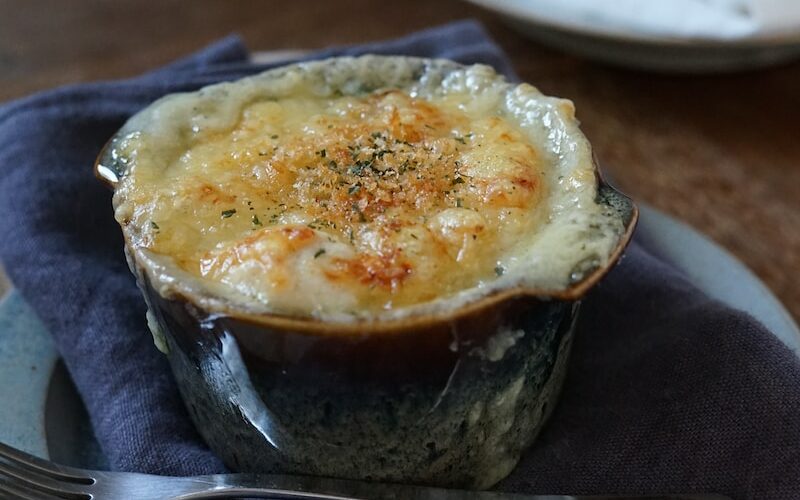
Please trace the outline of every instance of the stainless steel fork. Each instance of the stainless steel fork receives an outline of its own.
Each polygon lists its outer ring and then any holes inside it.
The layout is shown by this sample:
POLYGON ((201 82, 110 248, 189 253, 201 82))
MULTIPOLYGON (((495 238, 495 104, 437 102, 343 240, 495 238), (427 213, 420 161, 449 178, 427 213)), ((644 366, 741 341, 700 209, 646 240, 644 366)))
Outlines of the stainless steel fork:
POLYGON ((645 499, 654 500, 731 500, 726 497, 715 495, 668 495, 644 497, 628 496, 597 496, 525 495, 452 490, 412 486, 368 483, 320 478, 271 475, 237 474, 188 477, 171 477, 132 473, 121 473, 85 470, 55 464, 0 443, 0 499, 49 500, 192 500, 219 498, 265 498, 277 500, 585 500, 645 499))

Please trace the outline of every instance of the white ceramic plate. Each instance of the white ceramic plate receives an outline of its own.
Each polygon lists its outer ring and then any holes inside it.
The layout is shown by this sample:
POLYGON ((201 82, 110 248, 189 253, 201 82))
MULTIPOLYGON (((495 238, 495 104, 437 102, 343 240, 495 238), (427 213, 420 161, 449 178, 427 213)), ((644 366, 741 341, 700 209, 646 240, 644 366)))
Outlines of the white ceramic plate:
MULTIPOLYGON (((17 292, 10 288, 0 302, 0 441, 64 464, 94 468, 105 468, 104 460, 93 437, 86 412, 64 366, 60 361, 47 332, 34 313, 17 292)), ((686 273, 696 285, 710 295, 734 307, 748 312, 758 319, 795 352, 800 353, 800 330, 773 294, 745 267, 727 252, 687 226, 645 205, 642 209, 638 232, 656 252, 686 273)))
MULTIPOLYGON (((713 19, 696 19, 696 23, 683 23, 684 29, 671 32, 667 23, 654 16, 649 19, 640 17, 604 15, 597 7, 590 9, 569 8, 569 4, 556 0, 466 0, 498 14, 511 26, 525 36, 568 52, 596 60, 624 66, 659 71, 699 73, 734 71, 767 66, 800 57, 800 13, 780 29, 749 31, 745 28, 731 27, 729 31, 715 36, 702 28, 704 24, 713 25, 713 19)), ((662 2, 651 5, 666 5, 662 2)))

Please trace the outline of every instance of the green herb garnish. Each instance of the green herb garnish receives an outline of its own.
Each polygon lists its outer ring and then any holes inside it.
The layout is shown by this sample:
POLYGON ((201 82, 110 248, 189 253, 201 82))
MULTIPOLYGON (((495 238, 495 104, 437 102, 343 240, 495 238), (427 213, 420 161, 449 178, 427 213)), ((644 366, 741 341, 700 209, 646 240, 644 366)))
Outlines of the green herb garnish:
POLYGON ((501 276, 505 273, 505 269, 501 266, 499 265, 494 268, 495 274, 499 277, 501 276))
POLYGON ((252 223, 257 226, 262 226, 262 224, 257 215, 255 213, 252 217, 252 223))
POLYGON ((314 255, 314 257, 315 259, 326 253, 326 251, 323 247, 323 249, 319 249, 314 255))
POLYGON ((360 208, 357 203, 352 204, 352 209, 358 213, 359 217, 359 222, 367 222, 366 216, 365 215, 360 208))
POLYGON ((348 172, 352 175, 360 176, 363 172, 364 166, 365 165, 360 162, 356 162, 356 164, 349 167, 348 172))
POLYGON ((229 209, 221 212, 221 217, 224 218, 228 218, 235 214, 236 214, 237 210, 235 209, 229 209))

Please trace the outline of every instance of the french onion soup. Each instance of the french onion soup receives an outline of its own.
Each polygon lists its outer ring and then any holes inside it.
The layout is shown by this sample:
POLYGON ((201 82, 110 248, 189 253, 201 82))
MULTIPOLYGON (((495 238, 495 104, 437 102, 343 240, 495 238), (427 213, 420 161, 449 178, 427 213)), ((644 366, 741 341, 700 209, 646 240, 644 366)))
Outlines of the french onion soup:
POLYGON ((577 127, 572 102, 544 96, 529 84, 510 85, 485 66, 462 67, 439 79, 414 79, 417 65, 368 57, 347 60, 366 76, 368 65, 383 64, 384 81, 374 87, 367 76, 353 79, 352 67, 340 72, 299 65, 267 77, 257 76, 163 99, 133 118, 111 144, 110 156, 126 170, 124 176, 100 165, 99 173, 116 180, 115 215, 139 258, 152 264, 150 277, 165 294, 174 289, 251 312, 338 320, 401 317, 415 311, 440 307, 443 302, 464 303, 509 286, 521 285, 545 291, 559 291, 607 262, 625 230, 617 214, 596 200, 597 182, 589 145, 577 127))

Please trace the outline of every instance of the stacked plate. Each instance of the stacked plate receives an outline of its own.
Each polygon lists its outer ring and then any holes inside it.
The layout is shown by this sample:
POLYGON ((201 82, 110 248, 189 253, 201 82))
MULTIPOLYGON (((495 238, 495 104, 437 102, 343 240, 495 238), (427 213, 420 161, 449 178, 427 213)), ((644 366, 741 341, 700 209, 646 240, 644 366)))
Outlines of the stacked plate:
POLYGON ((578 55, 601 61, 624 66, 659 71, 692 73, 734 71, 766 66, 800 57, 800 2, 793 0, 467 0, 472 3, 499 14, 513 27, 528 37, 578 55))

